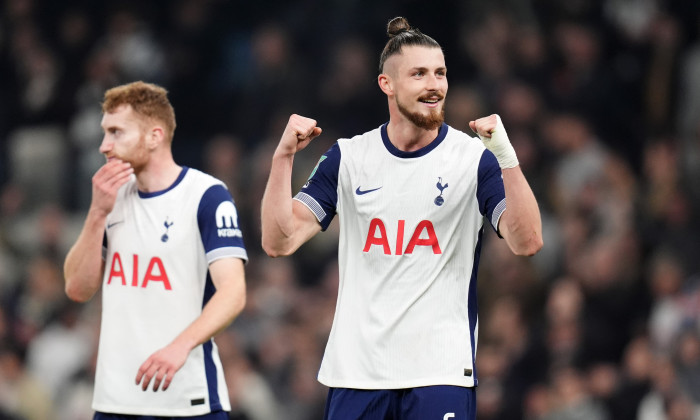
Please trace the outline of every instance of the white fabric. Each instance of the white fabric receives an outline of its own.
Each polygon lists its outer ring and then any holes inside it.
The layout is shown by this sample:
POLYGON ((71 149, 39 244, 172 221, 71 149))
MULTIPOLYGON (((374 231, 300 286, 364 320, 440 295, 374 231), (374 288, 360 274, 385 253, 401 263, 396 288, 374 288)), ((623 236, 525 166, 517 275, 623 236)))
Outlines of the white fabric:
MULTIPOLYGON (((142 390, 135 380, 140 365, 153 353, 168 344, 201 314, 208 271, 208 263, 198 225, 197 214, 202 194, 213 185, 221 182, 210 176, 190 168, 178 185, 160 195, 144 198, 139 197, 134 178, 120 189, 115 207, 107 220, 107 242, 105 276, 102 286, 103 308, 93 407, 97 411, 123 414, 169 416, 191 416, 210 413, 210 402, 205 362, 205 352, 202 344, 192 350, 185 364, 176 374, 167 391, 142 390), (114 261, 118 252, 120 263, 114 261)), ((230 410, 227 388, 218 354, 212 339, 212 361, 216 369, 215 375, 218 386, 218 397, 224 410, 230 410)))
POLYGON ((333 325, 318 377, 320 382, 328 386, 368 389, 391 389, 435 385, 474 386, 474 375, 466 375, 464 370, 474 370, 468 302, 476 246, 483 223, 476 196, 478 166, 485 149, 482 143, 451 127, 442 143, 425 155, 411 158, 401 158, 391 154, 383 144, 379 128, 351 139, 339 139, 341 158, 338 176, 338 199, 337 210, 340 220, 339 258, 340 278, 338 302, 333 325), (419 240, 410 254, 411 239, 417 229, 419 240), (426 245, 432 231, 438 243, 426 245), (438 206, 436 200, 439 195, 443 201, 438 206))

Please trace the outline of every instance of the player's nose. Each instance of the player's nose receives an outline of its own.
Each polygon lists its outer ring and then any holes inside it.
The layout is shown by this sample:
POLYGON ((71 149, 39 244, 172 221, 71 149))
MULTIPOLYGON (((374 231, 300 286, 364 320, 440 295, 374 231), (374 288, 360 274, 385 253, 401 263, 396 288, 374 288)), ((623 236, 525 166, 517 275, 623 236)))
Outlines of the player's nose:
POLYGON ((106 134, 103 138, 99 148, 99 152, 103 154, 104 154, 112 150, 113 146, 113 141, 109 140, 107 135, 106 134))
POLYGON ((430 74, 426 79, 426 90, 432 91, 436 91, 440 90, 442 82, 440 78, 433 74, 430 74))

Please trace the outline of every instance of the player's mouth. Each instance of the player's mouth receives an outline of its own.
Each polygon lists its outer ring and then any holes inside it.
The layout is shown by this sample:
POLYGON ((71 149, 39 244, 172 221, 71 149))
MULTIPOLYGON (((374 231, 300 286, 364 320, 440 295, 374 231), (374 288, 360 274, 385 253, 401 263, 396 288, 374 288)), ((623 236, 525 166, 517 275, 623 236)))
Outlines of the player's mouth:
POLYGON ((106 161, 109 162, 116 159, 120 159, 115 155, 105 155, 106 161))
POLYGON ((428 96, 424 96, 419 98, 418 100, 422 103, 431 108, 437 107, 440 102, 444 99, 444 95, 432 95, 428 96))

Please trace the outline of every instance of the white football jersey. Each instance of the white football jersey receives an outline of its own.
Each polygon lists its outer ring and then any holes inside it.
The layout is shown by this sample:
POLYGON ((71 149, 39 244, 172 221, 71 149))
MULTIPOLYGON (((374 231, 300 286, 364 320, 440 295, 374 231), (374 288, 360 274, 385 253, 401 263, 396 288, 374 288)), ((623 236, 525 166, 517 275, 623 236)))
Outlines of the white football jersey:
POLYGON ((174 185, 163 191, 148 194, 138 191, 134 177, 119 190, 115 207, 107 218, 104 254, 106 264, 102 288, 102 321, 96 372, 93 408, 97 411, 124 414, 164 416, 191 416, 205 414, 215 410, 230 410, 227 388, 216 345, 212 339, 193 349, 184 365, 175 375, 168 389, 155 392, 150 388, 145 392, 135 382, 138 369, 151 354, 167 345, 200 315, 203 308, 215 291, 208 269, 209 264, 220 258, 233 257, 247 260, 236 209, 230 194, 222 182, 193 168, 184 168, 174 185))
POLYGON ((427 146, 414 152, 402 152, 390 143, 384 126, 351 139, 340 139, 322 158, 306 184, 295 198, 310 207, 325 230, 337 212, 340 225, 339 252, 340 285, 334 321, 318 376, 320 382, 330 387, 369 389, 393 389, 435 385, 473 386, 477 384, 475 366, 477 327, 476 280, 484 216, 496 228, 506 204, 501 172, 496 159, 479 140, 443 124, 436 139, 427 146))

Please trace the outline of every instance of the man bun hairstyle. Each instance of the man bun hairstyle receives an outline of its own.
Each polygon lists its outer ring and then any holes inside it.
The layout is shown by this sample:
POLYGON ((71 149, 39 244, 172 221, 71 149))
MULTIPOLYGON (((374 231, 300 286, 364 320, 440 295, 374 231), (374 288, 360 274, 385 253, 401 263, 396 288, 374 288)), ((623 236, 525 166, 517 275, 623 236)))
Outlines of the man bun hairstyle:
POLYGON ((387 25, 387 34, 389 38, 393 38, 400 33, 405 32, 411 30, 411 26, 405 18, 401 17, 397 17, 390 20, 387 25))
POLYGON ((441 48, 439 44, 431 37, 422 33, 416 28, 412 28, 406 19, 402 17, 395 17, 388 22, 387 27, 387 34, 389 39, 382 52, 380 57, 379 68, 379 72, 383 74, 384 64, 388 58, 395 54, 400 54, 403 46, 421 46, 441 48))
POLYGON ((142 81, 138 81, 114 87, 106 91, 104 95, 104 100, 102 104, 102 113, 108 113, 113 112, 119 107, 123 105, 130 105, 135 113, 150 119, 156 120, 164 125, 165 134, 171 141, 176 127, 176 123, 174 110, 167 96, 167 90, 160 86, 142 81))

